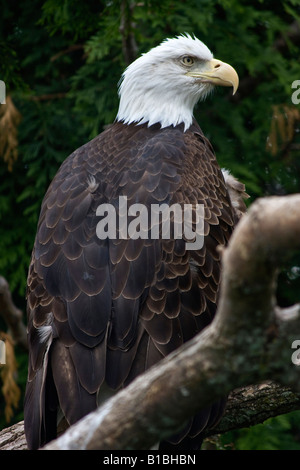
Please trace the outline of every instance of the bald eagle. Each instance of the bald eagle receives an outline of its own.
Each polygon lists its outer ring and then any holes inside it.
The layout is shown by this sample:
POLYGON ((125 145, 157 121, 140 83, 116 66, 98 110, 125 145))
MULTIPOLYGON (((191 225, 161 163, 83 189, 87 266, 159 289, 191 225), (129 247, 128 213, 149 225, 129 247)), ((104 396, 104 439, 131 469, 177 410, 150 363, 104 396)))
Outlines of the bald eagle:
MULTIPOLYGON (((29 362, 24 414, 27 443, 30 449, 38 448, 56 437, 57 425, 60 415, 71 425, 93 410, 111 393, 127 385, 137 376, 193 337, 210 323, 215 315, 220 281, 220 253, 217 245, 226 245, 235 224, 234 209, 221 171, 210 143, 193 117, 193 108, 198 101, 204 99, 216 85, 232 87, 234 93, 238 86, 238 75, 230 65, 214 58, 209 49, 195 37, 184 35, 164 41, 134 61, 124 72, 119 89, 120 101, 116 121, 98 136, 75 151, 64 161, 50 185, 42 204, 28 276, 27 291, 29 362), (121 236, 119 224, 114 237, 108 229, 112 220, 108 217, 111 207, 120 216, 120 196, 125 200, 128 207, 138 204, 147 209, 163 205, 202 205, 204 217, 202 231, 204 242, 196 249, 188 249, 184 236, 161 237, 163 220, 159 219, 159 236, 151 238, 150 227, 142 233, 137 231, 136 236, 121 236), (99 208, 106 208, 106 236, 99 236, 99 208)), ((199 413, 178 433, 159 445, 164 449, 198 449, 203 429, 216 423, 225 405, 222 400, 199 413)))

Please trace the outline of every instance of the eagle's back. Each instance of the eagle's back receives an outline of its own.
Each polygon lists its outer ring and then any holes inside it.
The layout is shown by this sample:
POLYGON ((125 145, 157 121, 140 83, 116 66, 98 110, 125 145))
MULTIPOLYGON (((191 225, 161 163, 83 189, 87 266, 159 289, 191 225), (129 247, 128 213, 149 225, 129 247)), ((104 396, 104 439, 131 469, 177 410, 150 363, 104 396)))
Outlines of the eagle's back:
MULTIPOLYGON (((110 389, 117 389, 127 384, 146 369, 188 340, 210 323, 215 313, 220 281, 220 253, 216 246, 226 244, 233 228, 233 213, 223 177, 211 146, 195 122, 185 133, 182 126, 160 129, 160 125, 127 125, 117 122, 97 137, 70 155, 62 165, 46 193, 41 210, 28 278, 28 305, 29 369, 25 403, 25 429, 29 447, 37 447, 56 436, 56 409, 59 405, 70 425, 96 407, 99 388, 105 383, 110 389), (144 238, 123 239, 118 232, 116 238, 101 239, 97 234, 98 215, 96 209, 106 203, 114 206, 117 216, 121 215, 120 196, 129 208, 140 203, 149 210, 153 205, 192 204, 204 204, 204 246, 199 250, 187 250, 185 239, 150 239, 151 220, 144 238)), ((216 404, 191 421, 185 431, 173 439, 180 441, 185 434, 197 435, 201 429, 218 418, 221 405, 216 404)))

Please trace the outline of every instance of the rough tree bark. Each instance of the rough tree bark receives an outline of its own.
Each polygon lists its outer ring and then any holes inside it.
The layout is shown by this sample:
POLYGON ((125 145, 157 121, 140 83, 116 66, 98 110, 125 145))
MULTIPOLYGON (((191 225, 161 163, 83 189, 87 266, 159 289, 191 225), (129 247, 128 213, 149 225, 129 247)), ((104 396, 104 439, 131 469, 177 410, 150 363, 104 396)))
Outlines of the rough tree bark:
MULTIPOLYGON (((149 449, 153 444, 179 429, 190 416, 200 409, 235 389, 253 384, 251 393, 245 389, 235 390, 230 403, 238 403, 236 409, 233 404, 215 432, 220 432, 233 426, 232 416, 239 415, 240 425, 257 423, 253 403, 253 396, 264 396, 272 390, 273 402, 284 412, 299 408, 300 368, 291 361, 293 341, 300 339, 300 309, 298 305, 286 310, 278 309, 275 299, 277 270, 291 254, 300 249, 300 195, 265 198, 255 202, 239 224, 223 254, 222 287, 217 315, 213 323, 200 334, 136 380, 101 407, 70 428, 57 440, 47 445, 44 449, 101 449, 106 450, 129 449, 149 449), (241 404, 248 400, 247 407, 243 409, 241 404), (272 384, 270 380, 281 385, 272 384)), ((278 409, 266 414, 265 402, 259 420, 278 413, 278 409)))
MULTIPOLYGON (((300 396, 292 392, 289 388, 283 387, 270 381, 260 384, 239 388, 230 393, 229 398, 224 416, 220 422, 215 428, 208 431, 206 437, 210 437, 218 434, 222 434, 231 430, 248 427, 262 422, 271 417, 286 413, 300 409, 300 396)), ((22 421, 0 431, 0 450, 26 450, 27 446, 24 433, 24 422, 22 421)))

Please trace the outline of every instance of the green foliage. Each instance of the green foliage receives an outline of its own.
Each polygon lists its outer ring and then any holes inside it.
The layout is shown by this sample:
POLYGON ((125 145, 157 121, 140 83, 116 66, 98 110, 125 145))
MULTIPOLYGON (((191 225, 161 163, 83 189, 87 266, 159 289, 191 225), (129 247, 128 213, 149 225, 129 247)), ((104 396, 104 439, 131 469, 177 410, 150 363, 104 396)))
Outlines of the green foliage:
POLYGON ((221 437, 221 444, 223 449, 242 450, 300 450, 300 438, 299 425, 300 411, 296 411, 285 415, 281 415, 267 420, 263 423, 255 426, 237 431, 228 432, 221 437))
MULTIPOLYGON (((195 112, 196 118, 215 148, 220 163, 245 183, 252 202, 261 195, 294 193, 299 190, 300 168, 300 116, 293 119, 286 109, 300 111, 291 101, 291 83, 300 78, 299 39, 289 34, 291 26, 300 16, 300 0, 281 0, 277 2, 269 0, 145 0, 141 2, 126 0, 113 0, 109 2, 88 0, 25 0, 21 2, 0 0, 0 80, 5 80, 7 90, 22 118, 18 128, 18 158, 10 172, 6 164, 0 157, 0 273, 9 281, 16 303, 25 310, 25 291, 27 271, 36 229, 41 201, 50 182, 62 161, 75 149, 102 131, 105 126, 114 120, 118 107, 117 84, 124 68, 128 62, 126 53, 139 54, 158 44, 162 40, 185 32, 196 35, 212 49, 216 57, 233 65, 239 73, 241 84, 236 97, 231 97, 229 89, 218 89, 205 103, 200 103, 195 112), (130 51, 125 48, 128 38, 137 47, 130 51), (285 109, 279 116, 275 109, 285 109)), ((300 260, 298 256, 281 275, 281 284, 278 295, 282 304, 288 304, 295 301, 295 285, 300 284, 300 260)), ((19 352, 20 367, 24 367, 24 356, 19 352)), ((20 372, 20 380, 23 387, 26 373, 20 372)), ((0 123, 1 113, 6 105, 0 105, 0 123)))

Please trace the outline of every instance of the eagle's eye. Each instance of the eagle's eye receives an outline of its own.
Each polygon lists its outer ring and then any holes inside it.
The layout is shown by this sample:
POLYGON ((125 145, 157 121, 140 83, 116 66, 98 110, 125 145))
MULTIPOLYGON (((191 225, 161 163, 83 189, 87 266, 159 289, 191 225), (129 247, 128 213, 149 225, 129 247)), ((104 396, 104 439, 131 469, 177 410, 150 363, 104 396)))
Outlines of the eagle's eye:
POLYGON ((184 56, 183 58, 182 56, 181 62, 183 65, 188 66, 192 66, 194 62, 194 59, 192 57, 188 56, 184 56))

